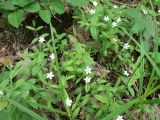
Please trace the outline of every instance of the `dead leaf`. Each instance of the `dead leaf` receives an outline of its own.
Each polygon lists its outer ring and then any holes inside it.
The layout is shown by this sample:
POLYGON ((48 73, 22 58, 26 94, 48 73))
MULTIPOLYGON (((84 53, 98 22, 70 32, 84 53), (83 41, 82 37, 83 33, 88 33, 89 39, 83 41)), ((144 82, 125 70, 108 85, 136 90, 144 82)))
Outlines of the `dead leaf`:
POLYGON ((107 68, 101 66, 98 64, 96 64, 94 74, 95 72, 95 76, 107 76, 108 74, 109 72, 110 74, 110 71, 106 69, 107 68))
POLYGON ((11 55, 7 56, 0 57, 0 64, 6 65, 9 64, 13 64, 16 59, 16 57, 11 55))

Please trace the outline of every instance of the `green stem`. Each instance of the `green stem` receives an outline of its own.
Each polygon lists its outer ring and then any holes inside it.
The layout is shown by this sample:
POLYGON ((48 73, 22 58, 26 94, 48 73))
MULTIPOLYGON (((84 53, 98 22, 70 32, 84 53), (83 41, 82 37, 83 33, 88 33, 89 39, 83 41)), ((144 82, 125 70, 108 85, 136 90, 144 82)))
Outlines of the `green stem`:
POLYGON ((62 77, 60 68, 57 55, 56 46, 55 39, 54 38, 53 27, 51 21, 50 23, 50 29, 52 42, 53 50, 55 56, 56 68, 57 70, 56 71, 58 76, 59 86, 60 84, 61 97, 64 105, 68 113, 69 117, 71 117, 69 109, 66 105, 65 101, 66 97, 68 97, 67 91, 66 90, 63 84, 65 82, 62 81, 62 77))

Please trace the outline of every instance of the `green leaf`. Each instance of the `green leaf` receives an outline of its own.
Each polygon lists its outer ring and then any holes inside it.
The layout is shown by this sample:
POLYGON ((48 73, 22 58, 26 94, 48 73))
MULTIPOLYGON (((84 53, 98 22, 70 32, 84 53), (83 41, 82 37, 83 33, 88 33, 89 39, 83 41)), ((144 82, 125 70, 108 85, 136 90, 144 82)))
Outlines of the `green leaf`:
MULTIPOLYGON (((15 101, 11 100, 13 99, 7 99, 6 97, 7 101, 9 101, 10 104, 12 104, 24 112, 28 114, 37 120, 46 120, 46 119, 42 117, 33 111, 29 109, 15 101)), ((0 116, 1 118, 1 114, 0 116)), ((8 116, 8 115, 7 114, 7 116, 8 116)), ((4 116, 4 118, 5 118, 5 117, 4 116)), ((3 120, 3 119, 2 118, 2 120, 3 120)))
POLYGON ((115 117, 116 117, 121 114, 125 111, 131 107, 135 104, 141 101, 142 100, 138 98, 136 99, 135 99, 125 104, 120 106, 114 111, 102 119, 103 120, 110 120, 114 118, 115 117))
MULTIPOLYGON (((0 111, 4 109, 6 106, 7 108, 8 102, 4 101, 0 101, 0 111)), ((1 118, 1 114, 0 116, 1 118)), ((0 120, 1 120, 1 119, 0 118, 0 120)))
POLYGON ((98 32, 97 27, 91 27, 90 30, 91 34, 93 38, 93 39, 97 40, 98 38, 98 32))
POLYGON ((131 32, 137 34, 142 31, 144 30, 144 26, 143 22, 139 20, 138 22, 137 20, 131 29, 131 32))
POLYGON ((80 92, 76 99, 76 101, 72 106, 72 110, 74 110, 78 104, 80 100, 81 96, 81 94, 80 92))
POLYGON ((90 96, 88 95, 87 95, 82 98, 83 100, 80 104, 81 106, 85 106, 89 101, 90 100, 90 96))
POLYGON ((80 111, 80 107, 76 108, 74 112, 73 111, 73 115, 72 118, 76 118, 78 114, 80 111))
POLYGON ((51 7, 52 11, 56 13, 61 14, 65 12, 64 3, 63 1, 59 0, 53 0, 51 3, 51 7))
POLYGON ((108 101, 105 95, 101 96, 103 95, 94 95, 95 98, 100 101, 104 103, 108 103, 108 101))
POLYGON ((85 88, 86 93, 88 93, 90 89, 90 85, 88 83, 87 85, 86 83, 85 88))
POLYGON ((89 0, 65 0, 72 5, 77 7, 81 7, 86 6, 89 2, 89 0))
POLYGON ((9 2, 1 2, 0 5, 0 9, 9 10, 14 10, 15 8, 13 3, 9 2))
POLYGON ((0 120, 4 120, 5 117, 5 120, 12 120, 11 116, 10 115, 7 111, 0 111, 0 120))
POLYGON ((14 0, 14 4, 19 6, 22 7, 23 7, 34 1, 35 0, 14 0))
POLYGON ((48 24, 50 23, 52 15, 51 17, 51 14, 49 10, 41 10, 40 9, 39 14, 42 20, 48 24))
POLYGON ((32 71, 32 75, 37 75, 40 71, 41 70, 39 65, 37 65, 33 67, 32 71))
POLYGON ((31 13, 35 12, 38 12, 41 8, 40 4, 38 2, 34 2, 24 7, 24 10, 28 12, 33 12, 31 13))
POLYGON ((155 33, 154 29, 154 26, 152 22, 146 19, 145 20, 144 18, 143 23, 145 27, 144 34, 145 39, 148 40, 152 35, 153 37, 155 33))
POLYGON ((23 10, 19 10, 14 12, 13 12, 8 15, 8 20, 11 25, 17 28, 18 28, 21 23, 23 19, 24 11, 23 10))
POLYGON ((126 13, 129 18, 133 18, 137 20, 143 19, 142 18, 142 16, 140 10, 136 8, 129 8, 125 10, 126 13))
POLYGON ((34 27, 30 26, 26 26, 27 29, 34 31, 36 30, 34 27))

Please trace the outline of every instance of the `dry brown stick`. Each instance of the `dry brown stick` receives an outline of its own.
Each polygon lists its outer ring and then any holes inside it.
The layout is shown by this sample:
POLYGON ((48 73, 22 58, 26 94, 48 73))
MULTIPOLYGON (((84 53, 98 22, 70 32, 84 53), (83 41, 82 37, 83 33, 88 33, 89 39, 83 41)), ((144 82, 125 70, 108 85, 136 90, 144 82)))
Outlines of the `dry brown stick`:
POLYGON ((137 4, 130 4, 124 3, 114 0, 110 0, 112 3, 122 5, 124 4, 128 6, 133 7, 137 6, 137 4))

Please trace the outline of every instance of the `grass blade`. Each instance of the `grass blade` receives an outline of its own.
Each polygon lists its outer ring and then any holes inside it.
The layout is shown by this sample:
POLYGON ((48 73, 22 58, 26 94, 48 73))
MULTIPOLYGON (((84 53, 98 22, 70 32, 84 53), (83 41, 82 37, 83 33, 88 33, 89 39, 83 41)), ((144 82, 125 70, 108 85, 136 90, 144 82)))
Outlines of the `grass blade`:
POLYGON ((102 120, 110 120, 119 115, 131 107, 137 103, 138 103, 142 100, 139 98, 137 98, 125 104, 120 106, 114 111, 110 114, 103 118, 102 120))
POLYGON ((34 118, 38 120, 47 120, 36 113, 29 109, 20 104, 15 101, 11 99, 7 99, 7 101, 11 104, 12 104, 21 110, 25 112, 34 118))

